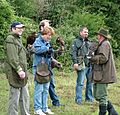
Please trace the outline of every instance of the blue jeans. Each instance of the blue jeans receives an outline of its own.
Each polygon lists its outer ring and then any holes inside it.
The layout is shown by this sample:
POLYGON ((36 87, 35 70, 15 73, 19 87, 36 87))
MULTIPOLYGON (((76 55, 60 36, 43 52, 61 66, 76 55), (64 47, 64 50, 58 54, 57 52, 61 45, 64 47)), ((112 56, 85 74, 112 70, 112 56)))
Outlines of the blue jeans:
POLYGON ((77 71, 77 76, 76 91, 76 96, 75 101, 79 103, 83 102, 82 101, 82 91, 84 83, 85 77, 85 75, 87 80, 86 83, 85 98, 86 101, 93 101, 92 88, 92 84, 89 78, 90 78, 91 70, 93 68, 89 67, 85 67, 85 69, 83 70, 77 71))
POLYGON ((39 84, 38 82, 34 81, 34 86, 35 84, 34 89, 34 110, 36 111, 40 109, 44 111, 46 111, 48 108, 47 102, 48 98, 48 94, 49 86, 50 83, 49 82, 44 84, 39 84))
POLYGON ((55 84, 54 75, 51 76, 51 77, 49 89, 50 98, 51 98, 53 106, 54 105, 59 105, 60 104, 59 99, 55 91, 55 84))

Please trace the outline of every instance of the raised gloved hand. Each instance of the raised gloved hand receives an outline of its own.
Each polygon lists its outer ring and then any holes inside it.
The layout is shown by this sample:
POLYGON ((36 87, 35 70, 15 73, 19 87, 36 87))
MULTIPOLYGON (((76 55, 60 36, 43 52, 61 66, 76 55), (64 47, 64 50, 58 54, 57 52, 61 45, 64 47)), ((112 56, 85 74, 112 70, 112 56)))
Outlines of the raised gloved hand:
POLYGON ((51 55, 53 52, 53 48, 51 47, 49 47, 48 51, 48 55, 51 55))
POLYGON ((18 74, 22 80, 23 79, 25 78, 25 72, 24 71, 20 71, 19 73, 18 71, 18 74))
POLYGON ((51 66, 52 68, 57 67, 55 68, 61 69, 62 68, 62 64, 56 60, 57 59, 52 58, 51 66))
POLYGON ((51 47, 49 47, 49 52, 53 52, 53 48, 51 47))

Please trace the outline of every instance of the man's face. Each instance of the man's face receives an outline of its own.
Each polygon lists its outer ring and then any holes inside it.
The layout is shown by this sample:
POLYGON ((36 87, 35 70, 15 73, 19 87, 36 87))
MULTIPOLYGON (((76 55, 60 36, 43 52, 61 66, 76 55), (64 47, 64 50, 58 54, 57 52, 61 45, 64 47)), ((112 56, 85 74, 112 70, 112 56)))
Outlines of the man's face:
POLYGON ((24 30, 24 27, 14 27, 16 28, 12 28, 12 32, 13 32, 18 35, 20 36, 20 34, 21 36, 24 30))
POLYGON ((99 33, 97 36, 99 44, 100 43, 106 38, 101 35, 99 33))
POLYGON ((89 29, 85 28, 80 32, 80 36, 83 38, 87 38, 88 36, 88 30, 89 29))
POLYGON ((99 34, 97 35, 98 41, 100 41, 101 36, 99 34))

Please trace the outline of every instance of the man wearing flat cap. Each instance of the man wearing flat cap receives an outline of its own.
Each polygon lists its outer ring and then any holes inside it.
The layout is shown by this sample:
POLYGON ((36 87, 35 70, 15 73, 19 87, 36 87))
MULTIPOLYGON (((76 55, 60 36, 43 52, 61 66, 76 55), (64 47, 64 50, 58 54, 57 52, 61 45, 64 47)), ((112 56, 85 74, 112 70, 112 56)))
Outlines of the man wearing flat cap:
POLYGON ((97 35, 97 36, 99 44, 96 51, 95 50, 95 55, 93 56, 89 59, 93 65, 93 67, 92 80, 94 84, 93 87, 94 91, 94 95, 95 99, 99 102, 99 115, 106 115, 106 111, 108 111, 109 115, 118 115, 118 114, 115 110, 112 104, 108 99, 107 88, 109 83, 110 84, 116 82, 116 70, 114 61, 113 57, 112 48, 109 41, 108 41, 111 37, 108 32, 109 31, 103 28, 102 28, 96 33, 97 35))
POLYGON ((10 27, 10 33, 6 39, 5 42, 5 52, 6 56, 5 61, 5 65, 6 75, 9 83, 10 89, 9 95, 9 99, 8 114, 6 115, 18 115, 18 107, 20 103, 20 109, 21 115, 30 115, 29 112, 29 95, 27 83, 27 65, 26 54, 26 50, 22 43, 21 36, 24 30, 25 25, 24 25, 20 22, 13 22, 10 27))

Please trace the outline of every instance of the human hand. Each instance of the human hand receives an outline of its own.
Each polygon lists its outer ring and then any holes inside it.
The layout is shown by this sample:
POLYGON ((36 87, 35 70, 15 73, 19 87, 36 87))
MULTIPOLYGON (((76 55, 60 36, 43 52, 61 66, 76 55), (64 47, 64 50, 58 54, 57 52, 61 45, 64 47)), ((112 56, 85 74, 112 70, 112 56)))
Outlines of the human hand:
POLYGON ((18 71, 18 74, 22 80, 23 79, 25 78, 25 72, 24 71, 20 71, 19 73, 18 71))
POLYGON ((48 52, 49 56, 50 55, 53 53, 53 48, 51 47, 49 47, 48 52))
POLYGON ((74 64, 73 66, 74 70, 78 70, 78 66, 80 66, 78 64, 74 64))
POLYGON ((28 43, 28 48, 32 48, 34 46, 29 44, 28 43))

